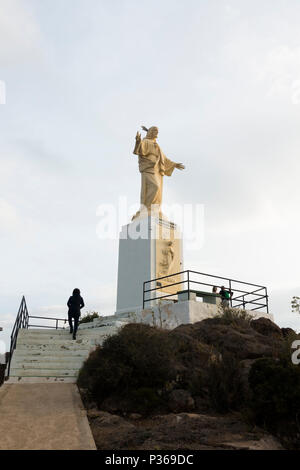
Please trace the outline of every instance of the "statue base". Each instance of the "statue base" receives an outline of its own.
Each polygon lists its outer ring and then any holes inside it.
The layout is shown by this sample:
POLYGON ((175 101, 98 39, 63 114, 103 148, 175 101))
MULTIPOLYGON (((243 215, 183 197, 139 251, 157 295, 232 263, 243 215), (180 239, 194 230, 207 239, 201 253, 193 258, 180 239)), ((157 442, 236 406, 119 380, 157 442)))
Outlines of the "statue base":
MULTIPOLYGON (((143 282, 167 276, 171 277, 166 280, 159 280, 160 284, 156 283, 156 287, 161 284, 161 289, 158 291, 153 291, 151 297, 160 297, 166 295, 176 294, 178 286, 168 287, 168 284, 180 281, 180 276, 170 276, 172 273, 177 273, 183 271, 182 236, 180 231, 177 225, 162 218, 151 215, 142 218, 140 217, 133 220, 130 224, 123 226, 120 234, 119 247, 118 277, 117 298, 117 314, 131 310, 139 309, 143 307, 143 282)), ((153 300, 146 305, 153 306, 158 305, 159 300, 153 300)))

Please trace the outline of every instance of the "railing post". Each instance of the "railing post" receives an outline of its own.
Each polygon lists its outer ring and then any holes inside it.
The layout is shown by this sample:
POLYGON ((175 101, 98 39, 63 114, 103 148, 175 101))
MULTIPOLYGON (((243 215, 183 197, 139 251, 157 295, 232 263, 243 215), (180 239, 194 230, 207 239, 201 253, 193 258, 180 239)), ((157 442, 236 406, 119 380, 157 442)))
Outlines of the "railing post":
POLYGON ((230 299, 230 305, 232 309, 232 293, 231 284, 231 280, 229 280, 229 285, 230 299))
POLYGON ((269 313, 269 308, 268 299, 267 288, 265 288, 266 298, 266 305, 267 313, 269 313))
POLYGON ((188 301, 190 301, 190 272, 188 269, 187 273, 188 279, 188 301))

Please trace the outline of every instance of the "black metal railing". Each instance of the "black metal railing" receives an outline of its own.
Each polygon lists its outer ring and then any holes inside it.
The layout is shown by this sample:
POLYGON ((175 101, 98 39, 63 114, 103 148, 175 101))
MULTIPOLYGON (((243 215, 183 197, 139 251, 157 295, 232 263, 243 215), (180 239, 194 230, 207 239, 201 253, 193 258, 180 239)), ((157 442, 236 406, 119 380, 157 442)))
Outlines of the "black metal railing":
POLYGON ((12 330, 11 337, 9 356, 6 371, 6 379, 8 379, 10 372, 11 363, 13 354, 16 347, 18 335, 20 329, 38 328, 57 329, 64 329, 64 327, 59 327, 59 322, 64 322, 65 325, 68 321, 67 319, 55 318, 51 317, 33 316, 29 315, 26 303, 25 297, 23 296, 18 312, 15 323, 12 330), (48 320, 55 321, 55 326, 43 324, 39 325, 31 324, 30 319, 48 320))
POLYGON ((34 316, 29 315, 29 319, 33 319, 48 320, 55 321, 55 326, 42 324, 43 325, 28 324, 28 328, 37 328, 56 329, 64 329, 64 327, 59 327, 58 325, 59 323, 57 322, 64 322, 65 325, 68 321, 67 319, 63 319, 50 317, 34 316))
POLYGON ((229 301, 231 307, 236 308, 240 308, 254 311, 264 309, 269 313, 267 287, 242 281, 204 273, 197 272, 192 270, 187 270, 181 272, 143 282, 143 308, 145 308, 146 303, 162 299, 169 299, 174 301, 178 301, 178 294, 185 292, 189 300, 191 292, 195 292, 199 296, 205 297, 205 293, 210 296, 212 295, 212 288, 210 291, 200 291, 198 287, 211 288, 215 287, 219 289, 223 286, 231 293, 229 301), (157 296, 156 293, 161 294, 171 288, 173 292, 157 296), (171 282, 166 281, 171 278, 171 282), (208 282, 213 280, 215 282, 208 282))
POLYGON ((28 328, 29 318, 25 297, 23 295, 22 299, 18 312, 16 320, 12 330, 10 348, 6 374, 8 378, 10 371, 10 367, 13 354, 14 351, 16 347, 17 339, 20 327, 21 328, 28 328))

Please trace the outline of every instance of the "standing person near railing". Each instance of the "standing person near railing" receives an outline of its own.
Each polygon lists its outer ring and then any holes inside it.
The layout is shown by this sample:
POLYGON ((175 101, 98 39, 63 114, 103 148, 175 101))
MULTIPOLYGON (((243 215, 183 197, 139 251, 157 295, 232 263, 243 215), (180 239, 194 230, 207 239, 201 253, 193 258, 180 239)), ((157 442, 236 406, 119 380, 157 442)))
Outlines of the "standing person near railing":
POLYGON ((224 286, 222 286, 220 291, 219 294, 221 296, 222 302, 222 306, 226 308, 227 308, 230 306, 230 302, 229 302, 233 295, 233 292, 230 290, 226 290, 224 286))
POLYGON ((79 320, 81 312, 79 311, 84 307, 84 303, 83 299, 80 294, 80 290, 76 287, 73 291, 73 295, 68 299, 67 305, 69 308, 68 315, 68 319, 70 327, 70 334, 73 334, 73 339, 76 340, 76 335, 78 327, 79 320), (74 319, 74 326, 73 328, 73 324, 72 319, 74 319))

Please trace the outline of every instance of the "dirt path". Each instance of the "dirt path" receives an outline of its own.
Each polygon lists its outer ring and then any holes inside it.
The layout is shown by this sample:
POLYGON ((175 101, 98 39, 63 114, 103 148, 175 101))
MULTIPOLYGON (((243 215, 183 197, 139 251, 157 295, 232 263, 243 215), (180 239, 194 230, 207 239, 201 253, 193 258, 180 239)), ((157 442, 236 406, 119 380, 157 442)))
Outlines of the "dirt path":
POLYGON ((76 384, 60 383, 50 383, 48 384, 21 384, 3 385, 0 389, 0 450, 96 450, 95 444, 76 384))

